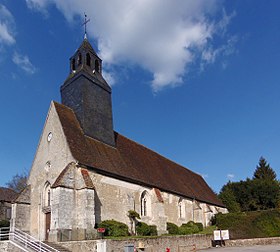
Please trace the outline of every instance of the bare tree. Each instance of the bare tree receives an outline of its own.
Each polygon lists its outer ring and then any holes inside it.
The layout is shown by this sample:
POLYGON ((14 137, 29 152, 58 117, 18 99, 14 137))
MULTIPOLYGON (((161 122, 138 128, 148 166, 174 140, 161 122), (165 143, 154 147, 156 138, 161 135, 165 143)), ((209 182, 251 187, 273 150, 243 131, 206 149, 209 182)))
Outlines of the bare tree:
POLYGON ((18 174, 14 175, 10 181, 6 183, 6 186, 11 189, 12 189, 17 192, 21 192, 27 185, 27 173, 25 172, 21 173, 23 174, 18 174))

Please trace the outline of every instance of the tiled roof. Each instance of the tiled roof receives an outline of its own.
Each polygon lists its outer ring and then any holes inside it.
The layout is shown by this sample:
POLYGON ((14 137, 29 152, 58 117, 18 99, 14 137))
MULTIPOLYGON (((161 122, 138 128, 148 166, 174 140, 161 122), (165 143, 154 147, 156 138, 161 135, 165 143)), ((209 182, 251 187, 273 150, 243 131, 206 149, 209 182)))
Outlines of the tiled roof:
POLYGON ((0 201, 11 202, 18 196, 18 193, 13 190, 9 188, 0 187, 0 201))
POLYGON ((154 188, 155 193, 159 202, 164 203, 164 201, 161 194, 160 190, 156 188, 154 188))
POLYGON ((18 195, 13 201, 13 203, 29 204, 30 204, 30 197, 31 189, 31 185, 27 185, 18 195))
POLYGON ((90 189, 95 189, 95 188, 87 170, 82 168, 82 169, 77 170, 77 165, 73 162, 71 162, 65 167, 57 178, 55 182, 53 183, 52 188, 62 187, 72 189, 81 189, 85 188, 90 189))
POLYGON ((59 117, 68 143, 73 157, 80 163, 89 167, 99 173, 124 180, 158 189, 162 191, 171 192, 181 196, 224 207, 224 206, 201 176, 180 165, 175 163, 153 151, 115 132, 116 148, 112 147, 92 138, 85 136, 73 111, 69 108, 58 103, 54 102, 55 107, 59 117))

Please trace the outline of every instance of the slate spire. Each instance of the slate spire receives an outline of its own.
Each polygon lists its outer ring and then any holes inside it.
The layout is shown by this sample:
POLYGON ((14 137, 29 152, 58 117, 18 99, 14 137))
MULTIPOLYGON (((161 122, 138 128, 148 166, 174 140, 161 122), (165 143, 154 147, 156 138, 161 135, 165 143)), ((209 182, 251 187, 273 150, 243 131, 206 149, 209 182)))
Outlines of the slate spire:
POLYGON ((62 103, 63 104, 71 108, 74 112, 80 123, 85 135, 96 139, 112 146, 115 145, 113 126, 111 92, 111 88, 102 76, 102 61, 97 54, 86 37, 85 37, 80 46, 70 59, 70 74, 60 89, 61 93, 62 103))

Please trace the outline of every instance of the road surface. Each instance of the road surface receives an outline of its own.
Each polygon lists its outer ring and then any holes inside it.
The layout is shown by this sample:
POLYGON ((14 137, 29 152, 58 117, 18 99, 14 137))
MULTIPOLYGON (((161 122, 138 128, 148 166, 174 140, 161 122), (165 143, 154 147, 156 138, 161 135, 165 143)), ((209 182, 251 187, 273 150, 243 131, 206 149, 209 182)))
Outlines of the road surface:
POLYGON ((240 252, 253 252, 263 251, 276 252, 280 252, 280 244, 278 245, 259 245, 243 247, 224 247, 212 248, 200 250, 198 251, 213 252, 235 252, 233 251, 240 252))

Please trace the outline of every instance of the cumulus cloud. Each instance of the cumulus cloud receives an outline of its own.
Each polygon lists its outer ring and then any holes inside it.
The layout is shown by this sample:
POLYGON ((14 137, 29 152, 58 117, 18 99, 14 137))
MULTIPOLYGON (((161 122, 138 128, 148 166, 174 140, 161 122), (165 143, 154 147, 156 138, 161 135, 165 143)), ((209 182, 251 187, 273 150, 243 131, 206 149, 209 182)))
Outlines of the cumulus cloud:
POLYGON ((230 180, 234 179, 235 175, 233 174, 227 174, 227 178, 230 180))
POLYGON ((11 13, 10 12, 5 6, 0 4, 0 45, 11 45, 15 43, 14 30, 14 19, 11 13))
POLYGON ((22 69, 27 73, 30 74, 34 74, 36 72, 36 68, 35 67, 30 61, 28 56, 19 54, 20 53, 15 52, 12 59, 15 64, 22 69))
POLYGON ((112 86, 114 85, 116 81, 115 80, 115 76, 111 73, 107 71, 105 71, 103 70, 102 74, 107 83, 111 86, 112 86))
POLYGON ((116 0, 112 1, 92 0, 82 0, 78 1, 74 0, 26 0, 28 7, 42 11, 46 11, 49 5, 54 4, 63 14, 69 22, 73 22, 78 19, 80 21, 85 10, 92 21, 88 28, 89 35, 97 39, 98 43, 99 54, 108 65, 110 70, 110 65, 120 65, 129 64, 136 65, 152 73, 153 77, 151 84, 154 91, 157 91, 165 87, 180 85, 183 81, 185 76, 192 65, 199 60, 203 62, 203 66, 215 62, 218 56, 224 55, 229 47, 228 41, 224 44, 213 42, 217 36, 224 37, 227 32, 227 27, 234 15, 229 15, 222 9, 221 2, 216 0, 168 0, 164 1, 158 0, 116 0))

